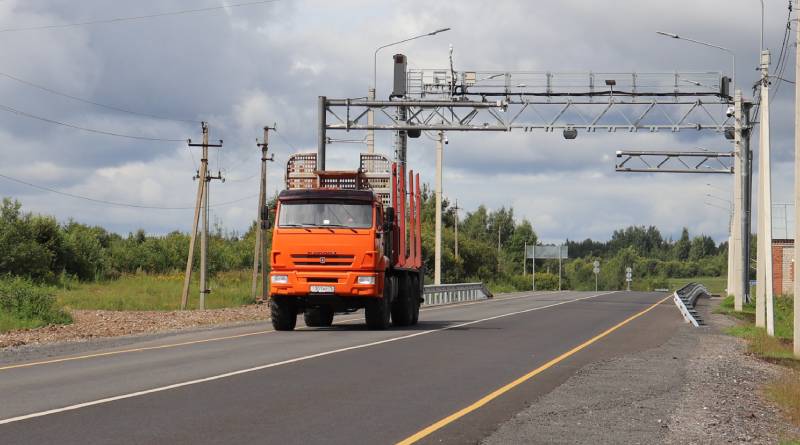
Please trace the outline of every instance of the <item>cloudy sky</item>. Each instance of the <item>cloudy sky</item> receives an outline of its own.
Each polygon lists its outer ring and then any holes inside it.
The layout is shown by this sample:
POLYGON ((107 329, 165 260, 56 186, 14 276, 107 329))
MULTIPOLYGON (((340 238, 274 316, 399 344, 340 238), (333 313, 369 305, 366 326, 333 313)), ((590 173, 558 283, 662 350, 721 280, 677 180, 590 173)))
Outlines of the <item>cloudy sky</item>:
MULTIPOLYGON (((211 170, 222 170, 228 182, 213 184, 211 199, 213 207, 212 217, 227 229, 243 231, 255 216, 259 151, 255 144, 265 124, 277 123, 279 134, 270 139, 276 162, 270 165, 270 195, 282 187, 284 161, 292 152, 315 150, 316 97, 364 97, 371 78, 373 49, 383 44, 446 26, 453 30, 382 52, 378 61, 378 96, 387 97, 391 73, 391 56, 395 49, 408 55, 410 68, 436 68, 448 65, 448 46, 453 45, 456 70, 498 70, 615 72, 730 71, 730 56, 720 51, 655 35, 660 29, 731 48, 737 55, 737 82, 747 93, 755 81, 759 47, 760 3, 754 0, 651 1, 616 0, 405 2, 294 0, 130 21, 67 27, 51 26, 222 5, 218 0, 144 0, 132 3, 97 0, 0 0, 0 173, 29 183, 96 199, 161 207, 192 207, 196 186, 192 179, 200 155, 183 142, 132 139, 88 132, 12 113, 8 108, 77 126, 121 134, 171 140, 200 139, 199 120, 210 121, 212 140, 224 139, 222 153, 212 152, 211 170), (140 113, 130 114, 55 95, 14 78, 86 100, 140 113)), ((727 237, 728 212, 705 204, 707 200, 726 207, 725 201, 704 196, 708 193, 730 200, 731 176, 615 174, 613 153, 619 149, 691 149, 730 150, 730 144, 717 134, 581 134, 575 141, 565 141, 559 133, 451 133, 445 156, 444 194, 470 211, 483 202, 490 208, 513 206, 517 215, 530 219, 541 238, 550 241, 587 238, 607 239, 613 230, 629 225, 658 225, 668 236, 677 236, 683 225, 721 240, 727 237)), ((166 210, 117 207, 62 196, 0 178, 0 195, 18 198, 27 210, 100 225, 123 234, 140 227, 155 233, 190 229, 191 210, 166 210)), ((773 100, 774 202, 783 203, 792 200, 793 120, 793 86, 784 83, 773 100)), ((767 0, 766 45, 777 58, 786 21, 787 1, 767 0)), ((409 160, 428 183, 433 183, 434 142, 422 137, 409 142, 409 160)), ((330 167, 354 168, 363 145, 341 144, 329 146, 330 167)), ((775 237, 784 233, 783 209, 775 212, 775 237)), ((379 138, 378 152, 392 153, 388 138, 379 138)), ((793 79, 793 54, 784 76, 793 79)))

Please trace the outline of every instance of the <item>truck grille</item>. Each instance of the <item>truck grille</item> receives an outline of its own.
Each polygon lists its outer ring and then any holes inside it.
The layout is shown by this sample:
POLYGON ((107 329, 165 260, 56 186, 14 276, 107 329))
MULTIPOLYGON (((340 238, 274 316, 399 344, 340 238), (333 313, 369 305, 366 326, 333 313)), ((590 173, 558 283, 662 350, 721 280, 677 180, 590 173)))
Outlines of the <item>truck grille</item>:
POLYGON ((319 255, 297 254, 291 255, 294 265, 299 266, 326 267, 345 267, 352 266, 355 256, 353 255, 341 255, 337 254, 329 255, 319 255))

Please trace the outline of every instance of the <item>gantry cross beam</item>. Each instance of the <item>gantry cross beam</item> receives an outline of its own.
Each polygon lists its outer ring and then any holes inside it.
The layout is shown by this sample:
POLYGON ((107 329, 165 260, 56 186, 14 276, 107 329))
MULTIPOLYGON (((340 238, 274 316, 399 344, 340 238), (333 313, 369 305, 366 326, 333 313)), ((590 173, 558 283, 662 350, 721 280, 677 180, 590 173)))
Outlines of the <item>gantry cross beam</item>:
POLYGON ((710 152, 706 151, 692 152, 664 151, 635 151, 621 150, 616 152, 617 161, 615 167, 616 172, 654 172, 669 173, 734 174, 735 152, 710 152))

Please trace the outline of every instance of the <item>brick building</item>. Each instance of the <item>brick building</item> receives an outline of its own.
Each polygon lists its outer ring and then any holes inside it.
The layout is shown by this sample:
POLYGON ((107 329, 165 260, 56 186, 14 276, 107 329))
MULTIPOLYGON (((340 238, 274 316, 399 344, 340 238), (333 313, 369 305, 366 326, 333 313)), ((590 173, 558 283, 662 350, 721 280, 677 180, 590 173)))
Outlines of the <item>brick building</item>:
POLYGON ((793 294, 794 264, 794 248, 792 239, 773 239, 772 246, 773 278, 773 295, 783 295, 793 294))

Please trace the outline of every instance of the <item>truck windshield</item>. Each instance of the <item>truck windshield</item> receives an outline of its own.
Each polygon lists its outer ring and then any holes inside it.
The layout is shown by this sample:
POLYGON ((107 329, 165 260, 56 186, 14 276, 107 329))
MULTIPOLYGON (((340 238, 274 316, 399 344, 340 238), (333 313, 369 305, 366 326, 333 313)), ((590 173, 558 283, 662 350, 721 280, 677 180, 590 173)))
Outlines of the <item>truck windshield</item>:
POLYGON ((372 224, 372 205, 365 203, 350 203, 310 202, 304 201, 302 202, 286 202, 281 204, 278 222, 280 227, 336 227, 359 228, 370 228, 372 224))

